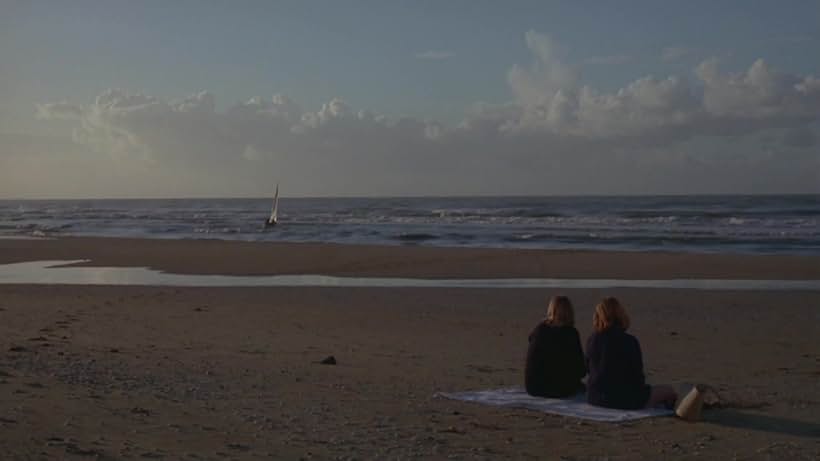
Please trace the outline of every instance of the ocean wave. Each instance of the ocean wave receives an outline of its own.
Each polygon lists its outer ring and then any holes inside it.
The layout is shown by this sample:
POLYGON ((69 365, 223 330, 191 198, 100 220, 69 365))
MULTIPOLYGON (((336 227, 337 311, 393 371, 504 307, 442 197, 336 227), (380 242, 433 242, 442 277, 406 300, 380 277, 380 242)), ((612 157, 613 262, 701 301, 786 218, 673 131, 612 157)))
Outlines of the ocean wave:
POLYGON ((537 218, 553 218, 566 216, 566 214, 551 210, 524 208, 511 208, 495 209, 491 208, 467 209, 434 209, 430 211, 431 214, 440 218, 486 218, 490 217, 495 218, 514 217, 537 218))
POLYGON ((406 241, 415 242, 433 240, 440 238, 438 235, 426 233, 404 233, 393 236, 393 239, 401 241, 406 241))
POLYGON ((382 199, 288 199, 280 216, 282 224, 276 233, 261 233, 260 224, 269 214, 269 199, 233 200, 110 200, 72 202, 36 201, 0 201, 0 235, 29 235, 34 231, 64 235, 126 236, 158 238, 213 238, 245 240, 309 241, 387 244, 413 243, 435 245, 544 248, 651 249, 659 248, 684 251, 711 249, 718 251, 820 253, 820 196, 797 197, 619 197, 518 197, 382 199))

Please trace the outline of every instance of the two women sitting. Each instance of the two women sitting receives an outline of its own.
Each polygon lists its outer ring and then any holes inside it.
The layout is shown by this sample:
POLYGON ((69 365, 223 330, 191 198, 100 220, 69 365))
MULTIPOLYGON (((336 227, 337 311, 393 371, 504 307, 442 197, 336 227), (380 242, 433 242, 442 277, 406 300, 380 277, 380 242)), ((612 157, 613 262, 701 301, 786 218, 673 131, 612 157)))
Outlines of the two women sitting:
POLYGON ((625 332, 630 326, 629 318, 621 304, 613 297, 604 298, 596 307, 593 319, 593 332, 587 341, 586 358, 581 350, 580 336, 574 326, 574 316, 572 304, 567 297, 560 296, 550 299, 546 319, 536 327, 530 335, 525 372, 526 391, 531 395, 546 397, 568 397, 585 389, 581 380, 588 372, 587 397, 589 403, 598 406, 622 409, 634 409, 652 407, 662 404, 671 408, 677 398, 675 391, 669 386, 652 386, 646 385, 640 345, 635 337, 625 332))

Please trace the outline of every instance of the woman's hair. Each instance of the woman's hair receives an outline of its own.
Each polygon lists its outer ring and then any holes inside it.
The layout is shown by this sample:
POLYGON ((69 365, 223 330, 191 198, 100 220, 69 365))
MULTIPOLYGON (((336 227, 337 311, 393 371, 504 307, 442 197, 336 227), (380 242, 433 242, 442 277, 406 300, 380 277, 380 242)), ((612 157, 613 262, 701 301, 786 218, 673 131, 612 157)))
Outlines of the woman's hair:
POLYGON ((596 332, 602 332, 614 326, 616 326, 624 330, 628 329, 630 325, 630 319, 621 303, 614 297, 606 297, 597 304, 593 317, 593 330, 596 332))
POLYGON ((572 304, 569 298, 565 296, 555 296, 550 299, 547 310, 546 323, 553 326, 574 326, 574 312, 572 304))

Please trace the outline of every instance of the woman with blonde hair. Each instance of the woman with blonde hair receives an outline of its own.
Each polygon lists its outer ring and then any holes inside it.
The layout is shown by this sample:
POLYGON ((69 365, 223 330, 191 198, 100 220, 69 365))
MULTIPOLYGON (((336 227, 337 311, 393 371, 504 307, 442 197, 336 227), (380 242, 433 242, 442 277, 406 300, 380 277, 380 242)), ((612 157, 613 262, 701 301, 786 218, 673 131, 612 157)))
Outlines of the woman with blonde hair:
POLYGON ((626 332, 630 325, 630 320, 624 308, 615 297, 606 297, 596 306, 593 318, 593 332, 587 342, 587 364, 589 368, 588 389, 588 402, 594 405, 612 408, 633 409, 653 407, 662 404, 670 408, 674 405, 677 395, 671 387, 646 385, 640 345, 636 338, 626 332))
POLYGON ((547 310, 546 319, 538 324, 530 335, 525 370, 525 383, 528 394, 535 396, 560 398, 570 396, 585 389, 581 379, 587 374, 579 335, 574 326, 574 313, 572 304, 567 296, 557 296, 550 299, 547 310))

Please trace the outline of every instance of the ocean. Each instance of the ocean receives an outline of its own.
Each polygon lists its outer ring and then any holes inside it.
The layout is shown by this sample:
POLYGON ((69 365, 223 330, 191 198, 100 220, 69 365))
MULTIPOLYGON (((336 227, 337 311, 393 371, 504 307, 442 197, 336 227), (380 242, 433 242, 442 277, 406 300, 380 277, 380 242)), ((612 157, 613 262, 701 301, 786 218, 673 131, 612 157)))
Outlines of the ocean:
POLYGON ((771 195, 767 196, 666 196, 610 197, 303 198, 281 198, 279 206, 279 225, 267 231, 263 225, 271 209, 271 199, 1 200, 0 203, 0 237, 22 236, 35 237, 86 236, 300 242, 331 242, 353 244, 421 245, 487 247, 787 254, 820 254, 820 195, 771 195))

